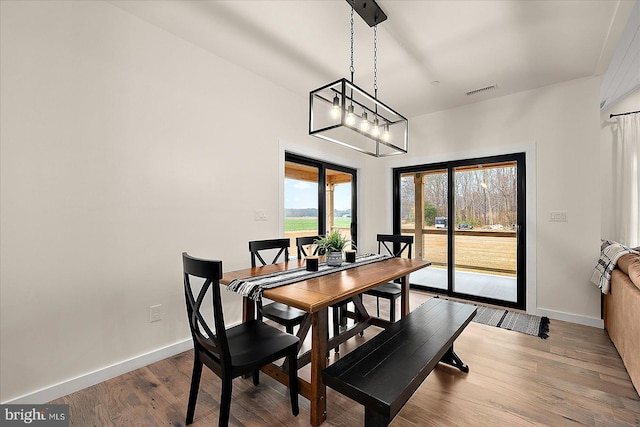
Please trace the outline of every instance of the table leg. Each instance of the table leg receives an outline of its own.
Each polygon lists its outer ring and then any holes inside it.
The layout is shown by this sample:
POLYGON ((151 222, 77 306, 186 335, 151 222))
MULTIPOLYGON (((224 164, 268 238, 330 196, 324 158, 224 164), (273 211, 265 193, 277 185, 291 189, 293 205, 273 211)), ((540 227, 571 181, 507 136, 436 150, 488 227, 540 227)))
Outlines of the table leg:
POLYGON ((243 297, 243 322, 248 322, 249 320, 253 320, 256 318, 255 314, 255 302, 251 299, 247 297, 243 297))
POLYGON ((401 318, 404 317, 410 313, 409 294, 410 296, 409 278, 408 274, 400 278, 401 290, 401 318))
POLYGON ((312 339, 311 362, 311 402, 310 421, 311 425, 315 427, 323 423, 326 419, 326 387, 323 382, 322 375, 322 371, 327 367, 327 358, 326 360, 327 346, 328 308, 324 308, 318 312, 312 313, 312 339))
MULTIPOLYGON (((256 318, 255 307, 255 302, 251 299, 247 297, 243 297, 243 301, 242 305, 243 309, 243 323, 247 322, 256 318)), ((250 378, 252 375, 248 373, 243 375, 244 379, 250 378)))

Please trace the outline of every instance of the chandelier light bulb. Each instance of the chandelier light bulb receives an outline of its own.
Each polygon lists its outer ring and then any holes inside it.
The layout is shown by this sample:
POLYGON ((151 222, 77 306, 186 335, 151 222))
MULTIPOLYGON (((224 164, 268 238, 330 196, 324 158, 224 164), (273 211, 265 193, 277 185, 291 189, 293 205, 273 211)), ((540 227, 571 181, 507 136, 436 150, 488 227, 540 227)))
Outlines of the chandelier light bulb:
POLYGON ((353 104, 348 107, 347 113, 346 122, 347 125, 352 126, 355 124, 355 117, 353 104))
POLYGON ((388 141, 392 138, 391 137, 389 130, 389 126, 390 125, 386 124, 384 126, 384 131, 382 137, 382 138, 384 141, 388 141))
POLYGON ((360 125, 361 130, 366 132, 369 128, 369 124, 367 115, 366 111, 363 111, 362 115, 362 119, 360 125))
POLYGON ((336 95, 333 100, 333 104, 332 108, 331 115, 334 119, 336 119, 340 117, 340 112, 339 97, 336 95))
POLYGON ((372 132, 371 132, 374 137, 378 137, 380 135, 380 131, 379 122, 377 118, 375 118, 373 124, 372 132))

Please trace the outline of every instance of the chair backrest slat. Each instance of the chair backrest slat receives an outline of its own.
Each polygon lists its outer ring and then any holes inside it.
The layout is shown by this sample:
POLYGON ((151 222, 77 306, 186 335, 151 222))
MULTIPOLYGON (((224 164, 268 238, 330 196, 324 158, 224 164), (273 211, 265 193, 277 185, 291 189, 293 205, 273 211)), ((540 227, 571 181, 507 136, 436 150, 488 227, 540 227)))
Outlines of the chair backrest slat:
POLYGON ((297 259, 301 260, 304 255, 304 257, 312 255, 314 256, 318 254, 319 247, 315 242, 320 239, 320 236, 305 236, 296 238, 297 255, 297 259), (307 250, 305 250, 305 246, 309 246, 309 249, 313 248, 314 249, 309 251, 312 253, 307 253, 307 250))
POLYGON ((412 255, 412 247, 414 240, 413 236, 397 235, 399 234, 391 235, 377 234, 378 248, 379 255, 383 246, 389 254, 394 257, 401 257, 406 250, 408 258, 411 259, 412 255))
POLYGON ((219 281, 222 277, 222 261, 200 259, 192 257, 186 253, 183 253, 184 289, 189 324, 194 342, 194 345, 206 349, 211 355, 220 360, 220 365, 224 366, 226 360, 230 360, 230 354, 226 334, 225 324, 223 315, 219 281), (201 312, 204 300, 211 291, 213 311, 213 330, 201 312), (204 283, 197 293, 197 299, 194 295, 194 289, 196 285, 192 284, 191 277, 204 279, 204 283))
POLYGON ((267 263, 261 255, 259 251, 263 251, 275 249, 279 249, 271 264, 277 263, 282 255, 284 254, 282 261, 288 261, 289 253, 290 239, 286 238, 282 238, 278 239, 274 239, 250 241, 249 244, 249 248, 251 255, 251 267, 257 267, 256 259, 259 260, 262 265, 267 265, 267 263))

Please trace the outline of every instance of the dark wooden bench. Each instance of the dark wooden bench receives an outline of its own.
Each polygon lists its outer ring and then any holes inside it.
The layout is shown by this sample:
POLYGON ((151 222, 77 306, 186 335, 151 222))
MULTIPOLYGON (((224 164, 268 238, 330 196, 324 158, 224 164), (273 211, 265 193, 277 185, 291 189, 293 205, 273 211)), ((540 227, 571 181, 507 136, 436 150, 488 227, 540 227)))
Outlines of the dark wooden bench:
POLYGON ((323 380, 326 385, 363 405, 365 409, 365 427, 387 426, 438 363, 442 362, 454 366, 464 372, 469 372, 468 368, 453 351, 453 343, 476 314, 476 306, 436 298, 432 298, 412 312, 330 366, 323 371, 323 380))

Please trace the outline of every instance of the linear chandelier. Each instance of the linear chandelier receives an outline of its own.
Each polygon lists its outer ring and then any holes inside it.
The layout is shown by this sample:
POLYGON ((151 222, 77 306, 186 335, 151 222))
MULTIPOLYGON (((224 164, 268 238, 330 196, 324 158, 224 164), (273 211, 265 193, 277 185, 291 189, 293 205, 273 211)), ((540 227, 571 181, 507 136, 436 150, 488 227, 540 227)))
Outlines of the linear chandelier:
POLYGON ((408 119, 377 99, 377 25, 388 18, 374 0, 346 0, 351 6, 351 63, 350 67, 351 79, 342 78, 310 92, 309 119, 309 134, 356 150, 377 157, 384 157, 408 153, 408 119), (374 96, 354 84, 353 48, 354 32, 353 18, 354 10, 374 29, 374 96))

